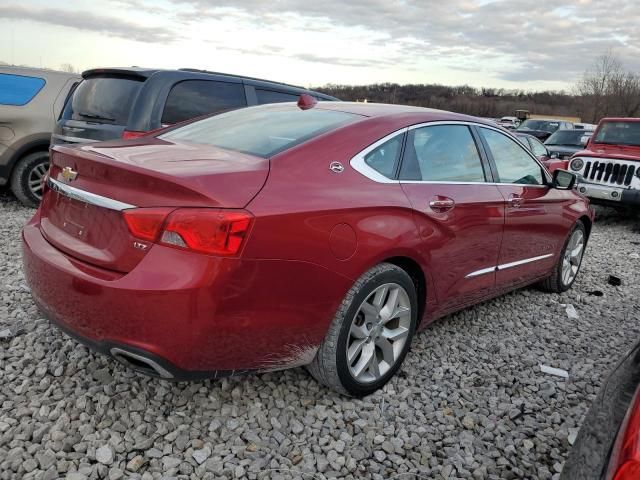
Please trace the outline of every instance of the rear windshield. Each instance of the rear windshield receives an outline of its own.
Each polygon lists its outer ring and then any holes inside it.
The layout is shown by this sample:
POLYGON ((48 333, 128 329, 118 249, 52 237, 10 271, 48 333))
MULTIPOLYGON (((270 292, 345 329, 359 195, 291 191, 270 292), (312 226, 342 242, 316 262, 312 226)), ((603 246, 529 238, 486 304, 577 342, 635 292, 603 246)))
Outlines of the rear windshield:
POLYGON ((178 128, 160 136, 159 138, 174 141, 190 142, 210 145, 263 157, 270 157, 303 142, 361 117, 350 113, 317 109, 303 110, 294 105, 281 106, 255 107, 242 109, 216 115, 178 128))
POLYGON ((586 135, 585 130, 559 130, 552 134, 545 142, 545 144, 550 145, 573 146, 582 146, 581 138, 586 135))
POLYGON ((5 105, 21 106, 25 105, 31 101, 45 85, 45 80, 38 77, 25 76, 9 74, 0 74, 0 104, 5 105))
POLYGON ((619 145, 623 145, 640 146, 640 122, 612 121, 607 121, 600 126, 593 140, 595 143, 619 145))
POLYGON ((91 77, 82 81, 75 90, 71 99, 66 105, 61 118, 121 125, 127 125, 130 111, 134 101, 143 83, 143 80, 124 77, 91 77))

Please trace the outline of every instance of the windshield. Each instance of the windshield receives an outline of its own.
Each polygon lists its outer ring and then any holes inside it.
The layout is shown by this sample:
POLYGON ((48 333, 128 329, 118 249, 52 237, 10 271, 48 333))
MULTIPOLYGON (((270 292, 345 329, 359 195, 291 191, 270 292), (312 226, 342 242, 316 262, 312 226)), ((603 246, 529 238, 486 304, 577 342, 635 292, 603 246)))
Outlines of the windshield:
POLYGON ((640 146, 640 122, 612 121, 602 123, 598 130, 593 141, 595 143, 608 144, 623 145, 640 146))
POLYGON ((581 138, 584 136, 590 134, 584 130, 559 130, 552 134, 545 142, 546 145, 574 146, 578 147, 582 147, 581 138))
POLYGON ((534 130, 550 132, 551 133, 556 131, 559 127, 559 122, 552 121, 536 120, 525 120, 518 128, 518 130, 534 130))
POLYGON ((80 83, 65 107, 61 118, 101 123, 127 125, 131 108, 138 93, 143 84, 143 80, 124 77, 107 76, 105 77, 91 77, 84 80, 80 83))
POLYGON ((321 134, 350 122, 362 116, 349 113, 318 109, 302 110, 293 104, 280 104, 276 106, 263 106, 241 109, 213 116, 178 128, 160 136, 161 139, 205 144, 267 158, 321 134))

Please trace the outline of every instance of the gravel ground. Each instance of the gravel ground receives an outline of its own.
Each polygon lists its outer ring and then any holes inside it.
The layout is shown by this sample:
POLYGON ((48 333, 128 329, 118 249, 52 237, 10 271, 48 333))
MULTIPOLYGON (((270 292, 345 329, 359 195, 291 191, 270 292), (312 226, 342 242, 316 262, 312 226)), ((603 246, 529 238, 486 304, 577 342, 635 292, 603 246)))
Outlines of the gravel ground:
POLYGON ((142 377, 101 356, 97 356, 51 327, 34 307, 20 269, 19 227, 33 214, 4 191, 0 194, 0 328, 20 322, 25 332, 10 340, 0 340, 0 479, 171 478, 296 478, 455 479, 556 478, 570 447, 568 438, 574 433, 607 373, 638 336, 640 309, 637 287, 640 283, 640 221, 602 209, 590 242, 582 272, 574 288, 564 295, 550 295, 528 288, 442 319, 418 335, 402 370, 383 390, 363 400, 347 399, 317 385, 303 369, 200 383, 176 384, 142 377), (539 372, 540 363, 570 371, 568 380, 539 372), (622 287, 608 286, 606 280, 609 273, 622 277, 622 287), (568 319, 564 303, 574 304, 579 319, 568 319), (587 294, 595 289, 605 293, 602 297, 587 294))

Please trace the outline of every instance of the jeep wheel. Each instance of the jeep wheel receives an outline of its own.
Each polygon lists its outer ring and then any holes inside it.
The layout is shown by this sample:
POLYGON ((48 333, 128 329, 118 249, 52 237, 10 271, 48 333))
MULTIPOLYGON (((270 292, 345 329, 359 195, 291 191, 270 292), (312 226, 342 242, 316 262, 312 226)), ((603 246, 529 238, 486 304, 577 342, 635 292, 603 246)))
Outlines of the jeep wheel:
POLYGON ((24 205, 32 207, 37 207, 42 198, 42 183, 49 167, 49 159, 48 152, 44 151, 31 153, 20 159, 12 172, 10 186, 14 194, 24 205))

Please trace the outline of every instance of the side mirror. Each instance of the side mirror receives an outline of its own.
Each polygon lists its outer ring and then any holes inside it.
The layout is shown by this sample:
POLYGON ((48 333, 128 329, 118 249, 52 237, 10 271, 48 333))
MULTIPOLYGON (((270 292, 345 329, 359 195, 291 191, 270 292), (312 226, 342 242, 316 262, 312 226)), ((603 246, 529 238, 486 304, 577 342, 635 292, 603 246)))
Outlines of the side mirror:
POLYGON ((553 173, 552 187, 557 189, 564 190, 569 190, 573 189, 577 182, 577 175, 566 170, 556 169, 553 173))
POLYGON ((559 157, 558 153, 553 153, 549 156, 551 157, 549 158, 556 159, 559 157))

